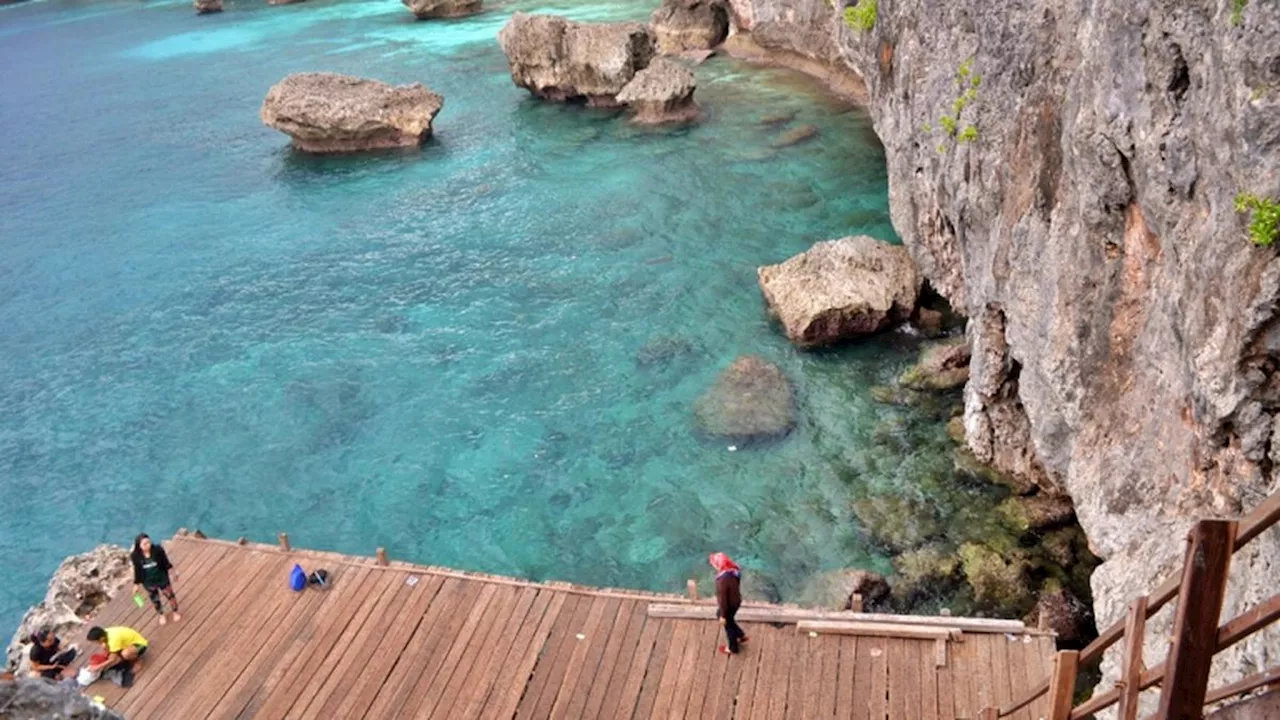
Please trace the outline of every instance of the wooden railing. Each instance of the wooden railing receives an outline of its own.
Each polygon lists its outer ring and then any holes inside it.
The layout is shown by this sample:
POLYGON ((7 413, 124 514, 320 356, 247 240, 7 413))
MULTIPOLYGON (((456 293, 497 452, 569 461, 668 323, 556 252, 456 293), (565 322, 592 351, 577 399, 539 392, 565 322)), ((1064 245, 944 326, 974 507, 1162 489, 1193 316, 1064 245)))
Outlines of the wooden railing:
POLYGON ((1223 605, 1232 554, 1280 521, 1280 492, 1275 493, 1241 521, 1201 520, 1189 531, 1186 558, 1180 572, 1172 575, 1150 595, 1133 600, 1126 618, 1112 625, 1081 651, 1060 651, 1056 654, 1053 673, 1029 693, 1003 706, 983 708, 978 720, 994 720, 1011 715, 1048 693, 1051 711, 1046 720, 1079 720, 1118 703, 1117 720, 1136 720, 1140 691, 1161 685, 1160 701, 1156 719, 1201 717, 1205 705, 1280 682, 1280 667, 1274 667, 1212 691, 1207 688, 1212 657, 1280 619, 1280 593, 1220 626, 1218 620, 1223 605), (1107 649, 1124 639, 1120 678, 1112 689, 1098 694, 1077 707, 1072 705, 1078 667, 1099 659, 1107 649), (1142 656, 1145 622, 1176 597, 1178 601, 1167 660, 1153 668, 1145 669, 1142 656))

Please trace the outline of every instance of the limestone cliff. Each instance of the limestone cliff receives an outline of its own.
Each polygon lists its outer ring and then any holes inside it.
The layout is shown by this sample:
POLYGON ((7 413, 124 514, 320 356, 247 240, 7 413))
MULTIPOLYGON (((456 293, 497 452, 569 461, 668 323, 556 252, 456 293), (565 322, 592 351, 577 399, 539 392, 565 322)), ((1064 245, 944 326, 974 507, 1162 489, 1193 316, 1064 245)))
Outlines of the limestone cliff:
MULTIPOLYGON (((970 317, 971 379, 966 389, 965 429, 977 456, 1071 496, 1094 550, 1107 560, 1093 578, 1099 625, 1121 618, 1127 598, 1149 589, 1182 558, 1177 540, 1194 517, 1245 512, 1280 485, 1280 373, 1280 262, 1274 249, 1255 248, 1246 237, 1247 218, 1232 207, 1238 192, 1280 198, 1280 4, 1215 0, 1005 0, 1001 2, 881 0, 868 30, 854 27, 826 0, 730 0, 739 45, 772 50, 788 61, 836 77, 856 75, 887 155, 894 226, 932 284, 970 317)), ((1224 615, 1232 615, 1280 587, 1280 533, 1274 530, 1238 556, 1224 615)), ((1236 648, 1220 662, 1215 680, 1232 679, 1277 663, 1280 630, 1236 648)), ((1163 654, 1163 627, 1156 621, 1148 635, 1147 664, 1154 665, 1163 654)))

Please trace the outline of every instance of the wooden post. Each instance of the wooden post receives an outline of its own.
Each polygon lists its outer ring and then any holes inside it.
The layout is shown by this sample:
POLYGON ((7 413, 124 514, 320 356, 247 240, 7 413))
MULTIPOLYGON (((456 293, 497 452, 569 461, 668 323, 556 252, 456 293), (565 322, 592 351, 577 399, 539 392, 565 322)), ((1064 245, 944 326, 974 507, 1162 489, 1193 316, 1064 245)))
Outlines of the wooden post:
POLYGON ((206 539, 206 536, 201 530, 197 529, 192 532, 192 537, 199 539, 206 539))
POLYGON ((280 546, 284 552, 291 552, 291 547, 287 533, 281 532, 278 536, 280 546))
POLYGON ((697 583, 695 579, 687 579, 687 592, 690 600, 696 602, 699 598, 698 594, 697 583))
POLYGON ((1166 665, 1168 669, 1161 688, 1158 718, 1202 718, 1211 662, 1217 648, 1216 636, 1219 616, 1222 608, 1236 531, 1236 522, 1221 520, 1201 520, 1191 530, 1180 586, 1171 647, 1166 665))
POLYGON ((1049 689, 1050 713, 1048 720, 1069 720, 1071 715, 1073 698, 1077 675, 1079 651, 1060 651, 1055 654, 1053 673, 1049 689))
POLYGON ((1126 623, 1124 652, 1121 668, 1121 679, 1117 682, 1120 692, 1117 720, 1137 720, 1138 701, 1141 690, 1140 680, 1143 669, 1143 646, 1147 605, 1147 597, 1143 596, 1136 599, 1130 607, 1126 623))
POLYGON ((182 527, 178 529, 176 534, 181 537, 184 537, 188 535, 188 531, 186 527, 182 527))
POLYGON ((383 566, 388 566, 388 562, 386 550, 382 547, 378 547, 376 550, 376 560, 378 565, 383 566))
POLYGON ((241 536, 236 540, 237 544, 243 546, 247 544, 247 539, 245 536, 241 536))

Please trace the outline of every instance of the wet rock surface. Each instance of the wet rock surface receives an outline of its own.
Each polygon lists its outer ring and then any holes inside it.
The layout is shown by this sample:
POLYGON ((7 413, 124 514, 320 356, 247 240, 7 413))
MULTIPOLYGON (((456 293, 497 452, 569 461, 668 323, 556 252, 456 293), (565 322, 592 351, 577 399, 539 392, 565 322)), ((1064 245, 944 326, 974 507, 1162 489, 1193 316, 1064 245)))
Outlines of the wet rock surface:
POLYGON ((513 82, 543 99, 566 102, 581 102, 598 107, 615 107, 619 105, 617 96, 636 74, 648 66, 656 53, 654 38, 648 27, 638 23, 578 23, 555 15, 532 15, 517 11, 499 33, 499 41, 507 59, 513 82))
POLYGON ((297 149, 317 153, 353 152, 419 145, 432 135, 432 121, 443 106, 444 98, 420 84, 393 86, 378 81, 332 73, 298 73, 289 76, 271 88, 263 102, 260 115, 265 124, 289 135, 297 149))
POLYGON ((736 360, 718 377, 713 386, 696 401, 694 408, 695 424, 706 435, 744 442, 772 439, 786 435, 795 424, 795 408, 791 385, 779 367, 757 356, 742 356, 736 360))
POLYGON ((627 105, 634 113, 633 120, 638 123, 651 125, 688 122, 696 119, 700 111, 693 98, 697 83, 694 74, 682 64, 664 57, 655 58, 645 69, 638 72, 617 96, 618 102, 627 105))
POLYGON ((721 44, 729 33, 728 4, 723 0, 664 0, 651 17, 651 23, 659 51, 666 54, 680 54, 688 51, 709 50, 721 44))

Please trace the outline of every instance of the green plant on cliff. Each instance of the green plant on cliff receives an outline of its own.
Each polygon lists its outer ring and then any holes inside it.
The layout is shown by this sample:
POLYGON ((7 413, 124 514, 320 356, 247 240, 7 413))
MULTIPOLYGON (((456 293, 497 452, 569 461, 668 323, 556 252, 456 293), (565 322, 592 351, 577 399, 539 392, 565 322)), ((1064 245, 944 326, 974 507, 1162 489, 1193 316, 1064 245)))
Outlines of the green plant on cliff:
POLYGON ((1243 22, 1243 12, 1248 3, 1248 0, 1232 0, 1232 8, 1230 18, 1231 25, 1238 26, 1243 22))
POLYGON ((1237 212, 1253 212, 1249 226, 1249 237, 1254 244, 1261 247, 1269 247, 1280 238, 1280 203, 1270 198, 1261 197, 1248 193, 1239 193, 1235 199, 1235 208, 1237 212))
POLYGON ((968 125, 958 134, 957 141, 962 143, 976 141, 979 135, 977 129, 974 125, 968 125))
POLYGON ((858 0, 857 4, 845 8, 843 15, 846 26, 863 31, 869 31, 874 27, 877 16, 877 0, 858 0))
MULTIPOLYGON (((942 115, 939 119, 937 126, 944 134, 944 141, 937 146, 940 154, 947 150, 946 138, 954 138, 960 143, 976 141, 979 137, 976 125, 970 123, 961 130, 960 123, 964 111, 972 106, 978 99, 978 88, 981 84, 981 77, 973 71, 973 58, 968 58, 957 67, 955 81, 959 92, 951 104, 951 113, 942 115)), ((923 128, 927 132, 931 132, 933 126, 927 123, 923 128)))

